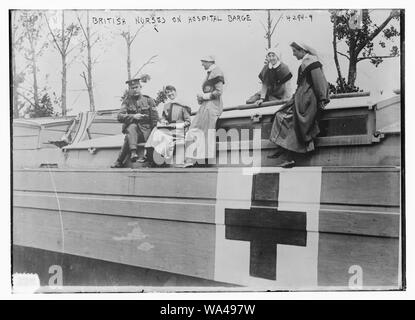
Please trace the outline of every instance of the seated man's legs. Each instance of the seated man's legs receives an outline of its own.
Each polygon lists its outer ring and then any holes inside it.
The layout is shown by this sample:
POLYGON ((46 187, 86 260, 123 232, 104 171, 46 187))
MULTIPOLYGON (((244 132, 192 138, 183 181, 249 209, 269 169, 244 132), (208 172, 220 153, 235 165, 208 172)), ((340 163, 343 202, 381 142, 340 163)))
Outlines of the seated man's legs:
MULTIPOLYGON (((115 168, 120 168, 124 166, 124 162, 129 152, 130 152, 130 161, 135 162, 138 158, 137 151, 137 146, 139 135, 139 129, 137 125, 133 123, 128 126, 126 130, 125 135, 124 143, 122 147, 118 157, 115 163, 110 167, 115 168)), ((140 133, 142 135, 141 130, 140 133)))
POLYGON ((143 158, 139 159, 139 162, 149 162, 151 165, 154 161, 153 157, 154 149, 153 147, 146 147, 145 150, 145 156, 143 158))
POLYGON ((125 136, 123 145, 119 153, 118 157, 116 161, 113 165, 110 166, 113 168, 120 168, 124 166, 124 162, 126 158, 129 151, 128 141, 127 136, 125 136))
POLYGON ((140 132, 138 125, 134 123, 132 123, 127 127, 126 132, 126 137, 128 142, 128 146, 130 151, 130 160, 133 162, 137 161, 138 157, 137 152, 137 146, 139 138, 139 132, 142 136, 141 130, 140 132))

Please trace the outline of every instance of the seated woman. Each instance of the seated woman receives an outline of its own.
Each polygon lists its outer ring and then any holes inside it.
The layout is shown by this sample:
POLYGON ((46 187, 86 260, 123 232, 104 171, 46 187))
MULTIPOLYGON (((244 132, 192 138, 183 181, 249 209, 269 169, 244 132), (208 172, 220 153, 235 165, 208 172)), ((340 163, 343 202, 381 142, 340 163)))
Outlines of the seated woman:
POLYGON ((261 81, 261 91, 255 94, 246 101, 247 104, 255 103, 259 105, 263 102, 267 101, 288 99, 290 97, 291 91, 289 87, 289 80, 293 77, 287 65, 281 62, 275 50, 273 49, 268 49, 267 51, 265 64, 258 76, 261 81))
POLYGON ((292 42, 291 47, 294 55, 297 59, 302 61, 298 71, 297 88, 293 97, 280 109, 276 112, 273 123, 270 136, 270 140, 277 145, 277 151, 267 158, 282 158, 279 165, 283 167, 290 167, 295 165, 294 157, 295 153, 306 153, 314 150, 314 144, 313 139, 318 135, 319 131, 318 122, 321 111, 329 101, 329 90, 328 83, 323 72, 322 65, 317 56, 316 51, 306 44, 292 42))
MULTIPOLYGON (((147 149, 147 157, 151 152, 151 148, 161 156, 163 161, 172 159, 176 142, 180 140, 184 142, 185 133, 191 122, 191 108, 179 100, 177 98, 177 92, 174 86, 169 85, 165 87, 165 93, 168 99, 164 105, 161 120, 151 133, 145 145, 147 149)), ((159 164, 158 158, 153 156, 151 160, 159 164)))

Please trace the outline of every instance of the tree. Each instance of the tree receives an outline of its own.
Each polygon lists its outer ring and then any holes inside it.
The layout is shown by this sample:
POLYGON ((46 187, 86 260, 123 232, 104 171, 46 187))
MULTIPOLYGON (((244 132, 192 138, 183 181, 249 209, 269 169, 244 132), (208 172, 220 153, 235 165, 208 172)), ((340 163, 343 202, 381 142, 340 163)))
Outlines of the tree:
POLYGON ((23 48, 23 53, 24 57, 28 62, 28 66, 32 74, 33 84, 32 82, 31 90, 25 90, 25 95, 29 94, 29 100, 33 101, 34 106, 38 106, 40 102, 40 97, 38 79, 38 69, 37 65, 38 59, 43 53, 44 50, 47 46, 47 42, 42 37, 42 26, 41 21, 43 13, 39 11, 22 11, 19 21, 22 27, 22 35, 24 47, 23 48))
POLYGON ((70 47, 71 41, 73 38, 77 36, 79 32, 79 28, 76 24, 72 23, 67 26, 65 24, 65 12, 66 11, 62 10, 61 17, 61 25, 60 30, 52 30, 50 25, 49 20, 45 14, 46 23, 48 27, 54 46, 59 53, 61 57, 62 73, 61 88, 62 86, 61 95, 61 104, 62 114, 64 117, 67 113, 67 103, 66 99, 67 79, 67 67, 71 63, 67 61, 69 55, 76 47, 76 45, 70 47))
POLYGON ((88 92, 90 104, 90 111, 95 111, 95 105, 94 101, 92 73, 93 69, 93 64, 97 62, 92 60, 92 49, 95 44, 100 40, 100 37, 94 34, 91 34, 91 31, 89 17, 89 11, 87 10, 86 16, 86 20, 85 27, 79 16, 76 16, 83 35, 85 39, 85 46, 87 50, 87 55, 86 64, 83 60, 82 63, 86 69, 87 75, 85 75, 85 72, 82 72, 81 76, 84 80, 88 92))
POLYGON ((272 37, 274 33, 277 26, 281 20, 283 16, 283 14, 282 13, 274 24, 274 18, 271 18, 271 10, 268 9, 267 12, 267 22, 266 26, 260 21, 261 24, 266 32, 264 37, 267 39, 267 47, 269 50, 272 46, 272 37))
POLYGON ((121 35, 124 39, 126 44, 127 54, 127 78, 128 80, 132 79, 131 72, 131 47, 139 32, 143 29, 144 25, 141 25, 135 32, 134 34, 131 34, 130 30, 125 31, 121 32, 121 35))
POLYGON ((127 54, 127 79, 130 80, 136 77, 143 69, 146 65, 154 63, 154 61, 153 61, 157 56, 158 55, 154 55, 147 60, 135 73, 136 74, 132 75, 131 68, 132 63, 131 58, 131 49, 132 45, 138 34, 142 29, 145 25, 141 25, 135 32, 133 36, 129 30, 121 32, 121 35, 124 39, 126 44, 127 54))
MULTIPOLYGON (((131 33, 129 29, 121 32, 120 34, 125 41, 126 45, 127 53, 127 79, 130 80, 134 78, 143 70, 146 65, 154 63, 154 61, 153 61, 157 56, 158 55, 154 55, 149 58, 144 64, 143 63, 139 69, 132 75, 132 65, 131 54, 132 46, 137 37, 140 32, 145 26, 145 24, 143 24, 137 28, 134 33, 131 33)), ((153 29, 158 32, 158 29, 157 24, 153 24, 153 29)), ((156 16, 154 12, 149 16, 153 17, 156 16)))
POLYGON ((30 118, 45 117, 49 117, 55 115, 51 99, 48 93, 45 93, 41 98, 38 103, 39 104, 32 105, 28 110, 28 114, 30 118))
POLYGON ((21 31, 20 24, 17 17, 17 11, 13 9, 12 13, 11 34, 11 51, 12 55, 11 59, 12 69, 12 88, 13 110, 13 117, 17 119, 20 115, 20 111, 25 105, 24 103, 20 103, 19 98, 19 93, 18 89, 20 85, 24 80, 25 74, 23 71, 17 72, 16 53, 22 49, 23 36, 21 31))
MULTIPOLYGON (((159 55, 153 55, 144 63, 139 67, 137 71, 133 76, 133 78, 136 78, 139 73, 144 69, 146 65, 154 63, 153 59, 154 59, 159 55)), ((147 82, 151 78, 146 74, 142 75, 140 75, 139 78, 140 78, 142 82, 147 82), (144 78, 144 81, 143 80, 144 78)))
POLYGON ((157 95, 155 101, 156 106, 157 106, 161 103, 164 103, 167 99, 166 93, 165 92, 165 88, 163 87, 162 89, 157 92, 157 95))
POLYGON ((396 28, 391 22, 393 20, 399 20, 400 14, 400 10, 392 10, 380 25, 373 22, 368 10, 363 10, 360 17, 355 10, 331 10, 331 21, 333 24, 333 38, 332 42, 334 58, 337 72, 337 81, 336 86, 332 85, 332 89, 335 93, 352 92, 360 90, 355 85, 357 74, 357 64, 362 61, 368 60, 376 67, 380 65, 384 59, 399 56, 399 47, 395 45, 391 46, 389 53, 385 54, 376 54, 374 41, 379 35, 383 36, 378 40, 378 44, 382 49, 386 47, 386 42, 393 42, 395 37, 400 36, 400 32, 396 28), (343 77, 339 61, 339 55, 348 60, 348 67, 347 80, 343 77), (347 48, 347 53, 339 51, 338 45, 343 42, 347 48), (360 26, 354 27, 357 18, 360 26))

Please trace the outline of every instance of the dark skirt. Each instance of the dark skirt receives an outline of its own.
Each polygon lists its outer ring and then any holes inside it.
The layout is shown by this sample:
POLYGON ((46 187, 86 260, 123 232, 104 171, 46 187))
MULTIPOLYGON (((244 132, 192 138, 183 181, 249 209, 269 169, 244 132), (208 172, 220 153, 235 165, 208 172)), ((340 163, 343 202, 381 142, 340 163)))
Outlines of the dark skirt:
POLYGON ((270 136, 270 141, 271 141, 281 147, 294 152, 301 153, 305 153, 314 150, 314 144, 313 140, 319 132, 317 121, 317 108, 315 108, 311 105, 305 110, 300 111, 296 103, 294 98, 288 102, 279 110, 275 113, 270 136))

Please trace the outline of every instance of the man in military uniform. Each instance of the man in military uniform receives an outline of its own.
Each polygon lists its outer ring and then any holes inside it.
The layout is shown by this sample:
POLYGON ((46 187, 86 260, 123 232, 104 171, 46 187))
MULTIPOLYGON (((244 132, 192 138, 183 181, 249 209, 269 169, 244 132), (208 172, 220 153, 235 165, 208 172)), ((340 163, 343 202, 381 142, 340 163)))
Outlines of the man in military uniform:
POLYGON ((146 142, 152 130, 156 125, 159 119, 155 103, 153 99, 141 93, 141 88, 140 79, 133 79, 126 81, 129 87, 128 93, 124 99, 120 110, 117 116, 118 121, 123 123, 122 131, 125 135, 124 143, 116 161, 111 167, 114 168, 120 168, 124 166, 124 162, 128 154, 130 153, 130 161, 135 163, 138 159, 137 148, 137 143, 146 142))

